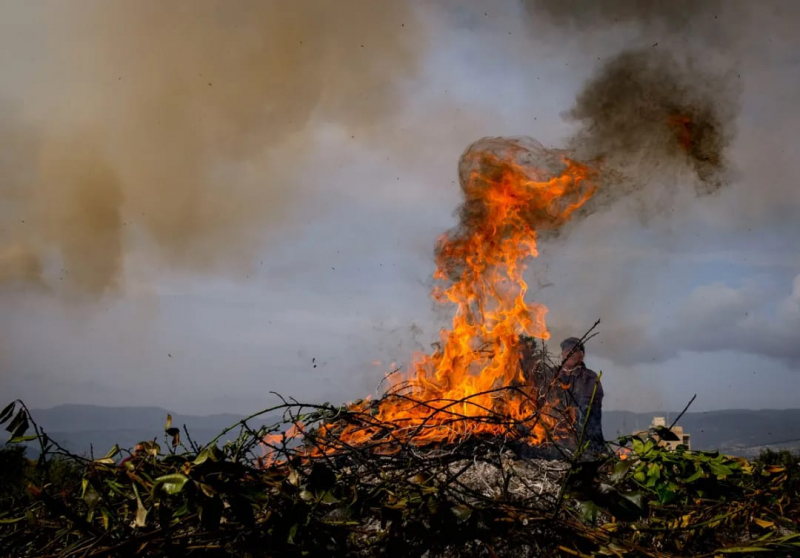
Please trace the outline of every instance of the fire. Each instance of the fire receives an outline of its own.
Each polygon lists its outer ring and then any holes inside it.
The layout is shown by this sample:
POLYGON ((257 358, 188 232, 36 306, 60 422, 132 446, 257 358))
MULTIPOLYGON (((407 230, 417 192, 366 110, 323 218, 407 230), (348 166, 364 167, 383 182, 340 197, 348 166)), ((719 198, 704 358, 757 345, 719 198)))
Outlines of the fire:
POLYGON ((369 445, 377 452, 395 452, 399 444, 374 443, 380 439, 419 445, 451 443, 470 435, 509 435, 511 424, 522 424, 526 443, 533 445, 546 442, 564 434, 547 400, 537 396, 536 386, 527 385, 509 390, 504 387, 526 383, 520 364, 522 335, 545 340, 550 337, 545 322, 546 306, 524 301, 528 287, 523 276, 530 259, 537 256, 537 233, 560 228, 594 193, 596 172, 587 165, 549 151, 531 140, 491 138, 477 142, 461 157, 460 172, 465 201, 460 209, 461 224, 440 237, 437 244, 434 300, 455 307, 451 327, 441 330, 439 347, 431 354, 416 356, 409 374, 392 374, 386 396, 375 402, 365 401, 351 405, 349 410, 373 416, 375 420, 344 425, 323 424, 316 433, 317 439, 336 436, 337 441, 349 445, 369 445), (498 406, 507 420, 500 424, 496 419, 498 406), (387 422, 395 426, 390 433, 385 432, 387 422))
MULTIPOLYGON (((462 158, 462 184, 466 200, 462 208, 462 226, 442 235, 437 246, 435 279, 438 283, 431 294, 438 302, 455 305, 451 328, 442 330, 440 346, 433 354, 419 356, 413 364, 411 377, 395 378, 392 388, 408 397, 389 397, 380 402, 376 418, 398 425, 392 436, 402 439, 412 435, 415 443, 450 442, 469 434, 501 434, 508 427, 481 420, 495 405, 497 388, 510 385, 514 380, 524 383, 520 366, 520 334, 545 340, 550 337, 545 322, 546 306, 526 303, 527 285, 523 276, 529 259, 538 255, 536 244, 537 230, 558 228, 593 195, 595 171, 584 164, 565 158, 560 159, 560 172, 552 173, 529 164, 530 148, 517 141, 504 140, 501 149, 471 149, 462 158), (458 417, 469 417, 477 420, 452 420, 458 417)), ((538 410, 541 421, 534 429, 529 443, 541 443, 547 439, 546 409, 532 408, 533 401, 521 393, 507 401, 506 412, 511 420, 526 421, 538 410)), ((354 427, 342 433, 343 439, 355 442, 369 440, 374 433, 367 429, 354 427)))

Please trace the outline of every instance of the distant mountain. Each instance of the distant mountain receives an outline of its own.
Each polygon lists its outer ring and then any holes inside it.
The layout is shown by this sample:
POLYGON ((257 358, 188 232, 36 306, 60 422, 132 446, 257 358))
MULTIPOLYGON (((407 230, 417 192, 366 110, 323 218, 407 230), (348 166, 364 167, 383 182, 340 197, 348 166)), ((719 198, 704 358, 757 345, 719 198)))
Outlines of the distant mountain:
MULTIPOLYGON (((183 428, 185 424, 190 436, 197 444, 205 444, 221 433, 224 429, 237 423, 245 415, 229 414, 220 414, 204 416, 179 414, 160 407, 111 407, 84 405, 63 405, 52 408, 31 410, 33 418, 47 433, 47 435, 73 453, 103 455, 116 444, 123 448, 132 448, 137 442, 156 439, 160 444, 164 439, 164 427, 168 413, 172 415, 172 425, 181 429, 181 438, 188 445, 183 428)), ((273 424, 281 418, 274 415, 255 418, 250 425, 273 424)), ((236 428, 220 441, 232 440, 239 433, 236 428)), ((29 455, 38 455, 38 448, 33 444, 29 444, 29 455)))
MULTIPOLYGON (((161 443, 164 439, 164 426, 169 410, 157 407, 111 407, 80 405, 62 405, 55 408, 32 410, 33 419, 46 430, 49 436, 71 451, 80 454, 89 454, 91 449, 96 456, 105 454, 116 443, 122 448, 130 448, 140 441, 157 439, 161 443)), ((691 437, 693 450, 719 450, 729 454, 747 456, 757 455, 764 447, 800 449, 800 409, 781 410, 728 410, 686 413, 679 423, 691 437)), ((225 429, 244 417, 236 414, 220 414, 204 416, 172 413, 172 425, 182 429, 185 423, 193 440, 201 444, 208 442, 225 429)), ((654 416, 664 416, 670 423, 678 414, 673 412, 635 413, 624 411, 603 411, 604 435, 609 439, 648 428, 654 416)), ((252 425, 275 424, 281 417, 272 415, 253 420, 252 425)), ((234 430, 220 442, 234 438, 239 430, 234 430)), ((29 456, 37 455, 36 445, 30 445, 29 456)))

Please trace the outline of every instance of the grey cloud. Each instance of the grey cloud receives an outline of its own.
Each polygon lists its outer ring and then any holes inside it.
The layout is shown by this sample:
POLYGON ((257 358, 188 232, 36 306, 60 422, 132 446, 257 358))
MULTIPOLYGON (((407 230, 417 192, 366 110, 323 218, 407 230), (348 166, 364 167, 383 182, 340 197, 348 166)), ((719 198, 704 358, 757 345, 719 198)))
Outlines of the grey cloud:
POLYGON ((794 367, 800 363, 800 279, 798 275, 794 278, 790 293, 777 298, 754 285, 735 288, 720 282, 698 287, 672 312, 640 332, 644 333, 630 335, 617 331, 603 332, 603 338, 614 338, 621 333, 622 347, 598 347, 599 355, 608 357, 621 364, 626 365, 668 360, 676 357, 682 352, 708 352, 731 351, 776 359, 794 367))

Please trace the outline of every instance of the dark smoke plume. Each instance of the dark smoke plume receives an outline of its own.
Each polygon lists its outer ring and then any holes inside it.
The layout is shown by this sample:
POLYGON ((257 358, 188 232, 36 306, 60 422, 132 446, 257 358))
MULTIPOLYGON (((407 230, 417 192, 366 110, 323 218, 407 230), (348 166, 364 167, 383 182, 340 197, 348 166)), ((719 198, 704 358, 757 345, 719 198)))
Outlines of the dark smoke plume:
MULTIPOLYGON (((465 200, 459 208, 460 226, 447 234, 458 238, 482 224, 489 186, 510 173, 517 175, 520 181, 544 181, 565 171, 564 157, 583 162, 600 171, 588 181, 576 181, 562 202, 570 205, 591 193, 592 197, 574 214, 584 216, 639 191, 648 191, 640 200, 644 212, 658 210, 653 204, 663 200, 651 194, 654 188, 672 195, 677 187, 693 187, 697 195, 710 194, 726 184, 728 171, 727 151, 734 137, 738 90, 728 77, 698 70, 691 61, 683 63, 665 52, 650 49, 623 53, 602 66, 578 95, 574 106, 565 116, 581 126, 563 150, 547 149, 531 138, 484 138, 471 145, 460 158, 459 175, 465 200)), ((565 221, 553 218, 548 206, 533 203, 531 210, 521 209, 521 214, 540 239, 558 235, 565 221)))
POLYGON ((656 180, 669 181, 686 168, 693 172, 698 193, 711 193, 725 184, 727 168, 726 152, 733 141, 738 107, 738 86, 730 75, 713 73, 700 69, 693 60, 680 61, 665 51, 647 49, 624 52, 602 66, 579 93, 574 106, 566 116, 582 126, 569 143, 581 159, 600 159, 610 168, 619 171, 640 185, 656 180))

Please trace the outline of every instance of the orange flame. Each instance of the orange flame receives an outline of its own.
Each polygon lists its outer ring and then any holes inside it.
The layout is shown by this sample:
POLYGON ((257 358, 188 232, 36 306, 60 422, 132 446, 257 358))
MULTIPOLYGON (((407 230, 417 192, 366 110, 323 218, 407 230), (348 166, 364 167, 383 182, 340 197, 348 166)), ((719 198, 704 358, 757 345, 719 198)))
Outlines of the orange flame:
MULTIPOLYGON (((315 437, 335 436, 338 441, 351 445, 368 444, 387 437, 394 441, 422 445, 453 442, 473 434, 509 435, 509 424, 488 420, 498 405, 497 389, 525 382, 520 365, 521 334, 545 340, 550 337, 545 322, 546 306, 525 302, 527 286, 523 276, 529 258, 537 256, 537 231, 557 229, 595 193, 595 172, 586 165, 562 157, 558 172, 548 172, 529 164, 531 152, 515 140, 504 140, 489 150, 469 150, 462 159, 462 186, 465 195, 460 226, 442 235, 437 244, 434 300, 456 306, 451 328, 440 331, 441 342, 433 354, 417 356, 410 375, 389 375, 390 388, 386 396, 376 403, 365 401, 350 405, 350 410, 374 414, 375 424, 322 425, 315 437), (396 427, 387 435, 387 421, 396 427)), ((511 422, 528 423, 525 441, 533 446, 561 436, 558 422, 548 410, 548 404, 524 388, 505 392, 502 410, 511 422)), ((398 450, 397 444, 374 444, 373 452, 392 453, 398 450)), ((553 156, 538 146, 548 157, 553 156)), ((317 454, 319 447, 309 452, 317 454)))
MULTIPOLYGON (((439 302, 454 304, 456 309, 451 328, 442 330, 440 348, 432 354, 419 357, 413 365, 413 375, 409 378, 396 378, 392 384, 414 399, 390 398, 381 401, 376 419, 393 422, 413 434, 415 443, 447 442, 472 433, 500 434, 505 427, 483 421, 453 421, 454 414, 479 419, 494 407, 493 387, 510 385, 514 380, 522 381, 520 365, 520 334, 548 340, 549 336, 545 323, 546 306, 524 302, 527 286, 523 277, 527 260, 538 255, 536 245, 537 227, 552 229, 560 226, 593 195, 595 188, 591 180, 595 174, 588 166, 563 158, 564 170, 558 176, 547 176, 542 170, 517 163, 513 147, 501 154, 478 152, 464 155, 473 169, 463 185, 466 199, 464 211, 475 211, 461 228, 445 234, 439 239, 435 279, 444 284, 436 287, 431 295, 439 302)), ((511 419, 523 421, 531 416, 530 399, 521 395, 510 400, 505 410, 511 419)), ((342 433, 342 438, 354 442, 368 440, 374 432, 360 428, 342 433)), ((535 428, 529 443, 545 442, 547 423, 535 428)), ((392 435, 403 438, 403 433, 396 431, 392 435)))

